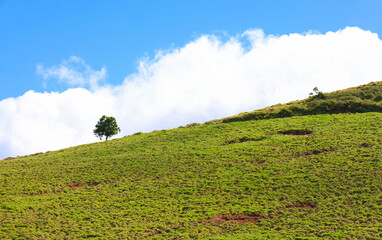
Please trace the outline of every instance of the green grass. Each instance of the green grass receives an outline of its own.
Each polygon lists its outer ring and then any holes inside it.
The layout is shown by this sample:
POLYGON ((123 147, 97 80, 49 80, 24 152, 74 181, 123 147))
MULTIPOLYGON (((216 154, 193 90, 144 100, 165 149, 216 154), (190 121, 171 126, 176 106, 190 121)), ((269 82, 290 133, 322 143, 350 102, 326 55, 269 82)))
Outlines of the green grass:
POLYGON ((79 239, 84 238, 107 239, 285 239, 380 239, 382 235, 382 113, 356 113, 352 114, 328 114, 309 116, 299 116, 264 120, 196 125, 189 127, 134 135, 105 142, 80 146, 47 153, 7 159, 0 162, 0 239, 79 239), (214 217, 225 214, 250 214, 255 212, 260 217, 256 223, 239 224, 235 221, 211 222, 214 217), (283 135, 279 133, 287 130, 310 130, 313 134, 303 135, 283 135))

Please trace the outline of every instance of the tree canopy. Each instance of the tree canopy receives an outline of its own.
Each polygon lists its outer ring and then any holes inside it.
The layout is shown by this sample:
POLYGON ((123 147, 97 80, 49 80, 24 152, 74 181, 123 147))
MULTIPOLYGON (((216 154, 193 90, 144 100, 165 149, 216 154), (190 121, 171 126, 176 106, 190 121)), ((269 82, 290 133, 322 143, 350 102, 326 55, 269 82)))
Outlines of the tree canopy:
POLYGON ((96 125, 94 130, 94 134, 102 140, 102 137, 104 136, 106 137, 105 141, 106 140, 110 137, 117 134, 121 131, 117 124, 116 119, 113 117, 108 117, 104 115, 100 118, 100 119, 96 125))

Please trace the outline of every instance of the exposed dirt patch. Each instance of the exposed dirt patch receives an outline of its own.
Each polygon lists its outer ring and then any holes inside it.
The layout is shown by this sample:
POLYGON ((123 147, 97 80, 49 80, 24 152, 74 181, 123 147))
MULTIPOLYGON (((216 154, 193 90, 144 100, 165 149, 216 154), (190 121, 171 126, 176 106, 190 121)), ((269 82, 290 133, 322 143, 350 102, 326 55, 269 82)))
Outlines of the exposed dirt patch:
POLYGON ((282 214, 283 214, 286 209, 301 209, 308 210, 313 209, 317 207, 317 204, 313 202, 295 202, 297 203, 290 204, 285 206, 273 213, 268 215, 265 215, 259 212, 255 212, 248 214, 226 214, 216 215, 211 219, 204 221, 204 224, 216 225, 220 225, 226 222, 230 222, 233 221, 240 225, 243 225, 247 223, 257 224, 261 219, 268 219, 280 216, 282 214))
POLYGON ((334 148, 332 148, 328 150, 314 150, 300 153, 300 154, 297 155, 302 156, 316 155, 326 152, 332 152, 338 150, 334 148))
POLYGON ((285 208, 295 208, 308 209, 312 209, 317 207, 317 204, 313 202, 298 202, 285 206, 285 208))
POLYGON ((145 236, 145 238, 149 238, 162 233, 167 230, 162 227, 158 227, 158 228, 149 233, 145 236))
POLYGON ((79 188, 85 186, 83 185, 91 186, 95 186, 99 184, 100 183, 94 182, 88 182, 84 183, 78 182, 72 182, 74 183, 70 183, 65 186, 67 186, 71 188, 79 188))
POLYGON ((246 137, 246 136, 241 138, 228 141, 227 141, 221 145, 223 146, 231 144, 247 142, 252 141, 260 141, 264 139, 265 137, 265 136, 253 138, 254 137, 246 137))
POLYGON ((235 221, 237 224, 242 225, 248 223, 256 224, 260 219, 263 219, 267 217, 258 212, 252 212, 254 213, 246 214, 238 214, 232 215, 228 214, 216 215, 211 219, 205 221, 205 224, 219 225, 229 221, 235 221))
MULTIPOLYGON (((175 225, 167 228, 161 227, 160 226, 154 229, 150 232, 143 237, 145 238, 150 238, 156 235, 158 235, 166 232, 175 231, 179 230, 185 227, 186 227, 184 223, 179 224, 181 225, 175 225)), ((193 229, 195 229, 196 223, 191 223, 187 225, 193 229)))
POLYGON ((311 150, 313 151, 303 152, 298 155, 302 156, 317 155, 321 153, 321 151, 315 150, 311 150))
POLYGON ((38 191, 34 193, 29 193, 26 195, 31 196, 37 196, 52 193, 50 191, 46 190, 42 191, 38 191))
POLYGON ((85 183, 81 183, 77 182, 78 183, 73 183, 67 184, 68 187, 73 188, 78 188, 83 186, 84 184, 85 183))
POLYGON ((293 130, 279 131, 280 134, 287 135, 306 135, 314 133, 312 132, 314 131, 306 130, 301 130, 291 129, 293 130))
POLYGON ((291 214, 291 213, 285 210, 290 209, 295 209, 310 210, 316 208, 317 208, 317 204, 313 202, 295 202, 297 203, 290 204, 278 209, 277 211, 270 216, 271 218, 281 216, 279 215, 286 214, 291 214))

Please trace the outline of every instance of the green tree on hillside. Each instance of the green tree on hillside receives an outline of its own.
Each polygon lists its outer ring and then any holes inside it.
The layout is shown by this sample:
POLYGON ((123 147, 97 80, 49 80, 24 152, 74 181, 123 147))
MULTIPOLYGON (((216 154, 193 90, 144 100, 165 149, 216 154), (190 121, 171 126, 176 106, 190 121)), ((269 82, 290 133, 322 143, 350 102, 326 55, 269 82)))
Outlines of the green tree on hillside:
POLYGON ((325 99, 325 96, 323 92, 319 91, 317 87, 314 87, 313 90, 313 92, 309 93, 309 97, 312 99, 325 99))
POLYGON ((117 124, 116 119, 113 117, 108 117, 104 115, 100 118, 100 119, 96 125, 94 130, 94 134, 102 140, 102 137, 104 136, 106 137, 105 141, 106 140, 110 137, 117 134, 121 131, 117 124))

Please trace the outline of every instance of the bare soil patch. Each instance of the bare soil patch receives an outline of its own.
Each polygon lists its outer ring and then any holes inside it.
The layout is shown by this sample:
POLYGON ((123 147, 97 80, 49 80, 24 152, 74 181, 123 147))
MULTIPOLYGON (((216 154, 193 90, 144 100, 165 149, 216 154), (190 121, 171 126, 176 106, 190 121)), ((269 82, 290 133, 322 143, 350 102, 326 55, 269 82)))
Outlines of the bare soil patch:
POLYGON ((274 213, 269 215, 265 215, 260 212, 255 212, 248 214, 225 214, 217 215, 213 216, 213 218, 205 221, 204 224, 216 225, 220 225, 226 223, 224 222, 229 222, 233 221, 240 225, 243 225, 247 223, 258 224, 259 220, 264 219, 276 217, 278 216, 287 209, 301 209, 308 210, 313 209, 317 207, 317 204, 313 202, 295 202, 297 203, 290 204, 283 207, 274 213))
POLYGON ((295 208, 308 209, 312 209, 317 207, 317 204, 313 202, 298 202, 285 206, 285 208, 295 208))
POLYGON ((317 150, 313 150, 311 151, 303 152, 298 155, 302 156, 317 155, 321 153, 322 152, 317 150))
POLYGON ((29 193, 26 195, 31 196, 37 196, 52 193, 50 191, 46 190, 42 191, 38 191, 34 193, 29 193))
MULTIPOLYGON (((156 235, 161 234, 165 232, 171 231, 172 230, 176 231, 184 227, 185 227, 183 223, 180 225, 174 226, 166 229, 163 227, 158 227, 151 232, 144 236, 144 238, 150 238, 156 235)), ((195 224, 191 224, 191 226, 195 227, 195 224)))
POLYGON ((303 156, 316 155, 326 152, 332 152, 337 150, 334 148, 332 148, 328 150, 314 150, 300 153, 299 156, 303 156))
POLYGON ((68 187, 73 188, 78 188, 83 186, 84 184, 85 183, 81 183, 77 182, 76 184, 76 182, 74 183, 67 184, 68 187))
POLYGON ((240 143, 252 141, 260 141, 264 139, 266 137, 257 137, 259 138, 247 137, 246 136, 238 139, 227 141, 226 142, 222 144, 222 146, 238 143, 240 143))
POLYGON ((70 183, 65 186, 67 186, 71 188, 77 188, 81 187, 85 185, 91 186, 95 186, 99 184, 95 182, 88 182, 84 183, 78 182, 72 182, 74 183, 70 183))
POLYGON ((280 134, 287 135, 306 135, 314 133, 312 132, 314 131, 306 130, 301 130, 291 129, 293 130, 279 131, 280 134))
POLYGON ((254 213, 246 214, 236 214, 232 215, 228 214, 216 215, 211 219, 206 221, 205 224, 219 225, 229 221, 235 221, 237 224, 242 225, 248 223, 256 224, 260 219, 263 219, 267 217, 258 212, 252 212, 254 213))
POLYGON ((157 229, 153 230, 154 231, 150 233, 145 236, 145 238, 149 238, 162 233, 166 230, 162 227, 158 227, 157 229))

